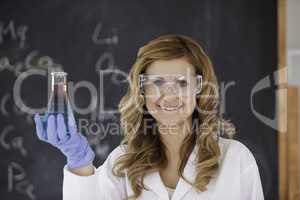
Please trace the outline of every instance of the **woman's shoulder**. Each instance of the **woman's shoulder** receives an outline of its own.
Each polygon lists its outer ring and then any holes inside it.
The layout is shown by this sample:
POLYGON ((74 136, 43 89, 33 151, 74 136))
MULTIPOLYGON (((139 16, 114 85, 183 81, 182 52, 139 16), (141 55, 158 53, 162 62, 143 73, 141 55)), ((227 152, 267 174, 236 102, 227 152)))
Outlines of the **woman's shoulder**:
MULTIPOLYGON (((228 161, 228 160, 239 164, 242 170, 243 169, 244 169, 251 165, 257 165, 256 160, 253 154, 249 148, 244 144, 236 139, 232 139, 220 137, 219 140, 219 145, 221 153, 221 162, 224 162, 224 160, 228 161)), ((229 162, 227 162, 231 164, 233 163, 229 162)))
POLYGON ((96 169, 96 173, 102 174, 101 177, 104 176, 110 179, 111 180, 117 181, 121 181, 123 179, 120 177, 116 177, 113 173, 113 168, 118 158, 122 155, 126 153, 127 145, 119 145, 113 149, 107 156, 105 160, 102 165, 101 165, 96 169))
POLYGON ((104 163, 103 162, 103 166, 105 164, 109 166, 111 168, 112 168, 117 159, 121 156, 125 154, 126 154, 127 150, 127 145, 123 144, 121 144, 117 146, 108 154, 106 159, 104 163))
POLYGON ((113 160, 114 160, 121 156, 122 155, 124 155, 127 151, 127 145, 125 144, 121 144, 119 145, 112 150, 108 155, 108 158, 112 159, 113 160))
POLYGON ((235 139, 232 139, 223 137, 219 137, 219 141, 218 142, 220 146, 220 148, 225 149, 223 150, 228 150, 229 148, 233 149, 248 150, 247 146, 241 142, 235 139))

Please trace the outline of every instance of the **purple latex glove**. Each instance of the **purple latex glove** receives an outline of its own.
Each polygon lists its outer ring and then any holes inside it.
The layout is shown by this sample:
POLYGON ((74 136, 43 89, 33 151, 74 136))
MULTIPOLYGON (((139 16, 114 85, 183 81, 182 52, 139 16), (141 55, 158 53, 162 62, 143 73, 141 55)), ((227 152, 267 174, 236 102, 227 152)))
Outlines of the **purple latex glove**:
POLYGON ((95 157, 95 155, 88 142, 86 138, 82 134, 77 132, 76 122, 73 116, 68 117, 67 128, 64 118, 62 114, 55 115, 51 114, 44 116, 46 117, 45 121, 47 121, 47 127, 44 127, 43 122, 39 114, 35 114, 34 118, 36 126, 36 130, 38 138, 43 141, 49 143, 57 148, 66 156, 67 160, 67 166, 71 169, 82 167, 88 165, 92 163, 95 157))

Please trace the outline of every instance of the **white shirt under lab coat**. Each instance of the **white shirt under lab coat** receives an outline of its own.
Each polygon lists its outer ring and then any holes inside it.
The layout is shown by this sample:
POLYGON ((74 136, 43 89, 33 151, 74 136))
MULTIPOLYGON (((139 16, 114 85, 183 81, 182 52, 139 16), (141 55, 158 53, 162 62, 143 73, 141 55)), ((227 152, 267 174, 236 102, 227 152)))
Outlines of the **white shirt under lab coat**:
MULTIPOLYGON (((264 200, 263 192, 259 173, 256 161, 253 155, 245 145, 238 141, 233 139, 228 139, 220 137, 218 142, 220 147, 221 153, 219 162, 220 166, 217 174, 212 178, 207 186, 207 190, 199 193, 188 183, 184 179, 180 178, 177 184, 171 200, 260 200, 264 200)), ((110 153, 105 161, 99 168, 95 169, 95 173, 90 176, 79 176, 72 173, 64 166, 63 195, 63 200, 121 200, 126 199, 126 196, 131 196, 133 193, 127 177, 117 177, 113 175, 111 171, 114 162, 120 155, 124 154, 125 146, 119 145, 110 153)), ((158 171, 145 175, 144 183, 150 190, 143 190, 138 200, 169 200, 167 189, 164 185, 158 171)), ((191 183, 195 179, 196 173, 194 164, 196 159, 196 146, 190 155, 184 170, 183 174, 191 183)))

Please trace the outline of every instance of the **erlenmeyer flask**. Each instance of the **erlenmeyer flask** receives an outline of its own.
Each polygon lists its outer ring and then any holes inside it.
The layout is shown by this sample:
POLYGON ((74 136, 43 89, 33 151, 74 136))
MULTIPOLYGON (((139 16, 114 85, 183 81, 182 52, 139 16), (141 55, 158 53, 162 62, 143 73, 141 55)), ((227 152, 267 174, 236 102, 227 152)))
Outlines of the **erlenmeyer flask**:
POLYGON ((68 121, 68 117, 74 117, 73 112, 71 108, 67 91, 67 73, 65 72, 60 71, 58 72, 51 72, 51 88, 49 96, 48 107, 47 115, 51 114, 56 115, 59 113, 63 114, 66 124, 68 121))

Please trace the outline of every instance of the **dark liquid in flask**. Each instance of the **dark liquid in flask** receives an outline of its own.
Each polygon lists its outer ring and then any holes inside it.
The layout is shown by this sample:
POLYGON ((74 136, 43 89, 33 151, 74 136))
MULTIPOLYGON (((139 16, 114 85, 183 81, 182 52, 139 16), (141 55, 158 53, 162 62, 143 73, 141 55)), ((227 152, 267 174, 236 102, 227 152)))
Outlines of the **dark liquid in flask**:
POLYGON ((51 96, 50 96, 48 104, 48 110, 47 115, 52 114, 56 116, 58 113, 63 114, 65 121, 65 122, 67 126, 68 115, 69 107, 68 109, 69 103, 69 102, 65 86, 66 85, 60 84, 56 85, 54 85, 51 96))

